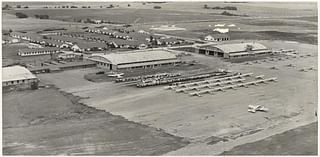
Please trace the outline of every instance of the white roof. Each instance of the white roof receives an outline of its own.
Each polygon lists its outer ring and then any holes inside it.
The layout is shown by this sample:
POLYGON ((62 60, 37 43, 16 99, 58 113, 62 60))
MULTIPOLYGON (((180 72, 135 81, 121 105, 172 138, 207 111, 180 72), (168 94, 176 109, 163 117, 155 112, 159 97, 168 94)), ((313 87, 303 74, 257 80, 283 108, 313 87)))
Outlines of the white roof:
POLYGON ((265 46, 259 43, 253 42, 249 42, 251 43, 244 43, 228 44, 217 45, 213 46, 221 50, 225 53, 235 52, 248 51, 246 50, 248 45, 252 46, 252 50, 255 51, 255 50, 259 50, 268 49, 265 46))
POLYGON ((24 67, 16 65, 17 66, 6 67, 2 68, 2 82, 12 81, 17 80, 32 79, 36 78, 36 76, 32 74, 29 70, 24 67))
POLYGON ((222 33, 226 33, 230 31, 229 30, 228 28, 216 28, 212 30, 215 31, 222 33))
POLYGON ((128 52, 120 53, 102 54, 95 54, 90 57, 94 59, 96 55, 97 56, 102 57, 111 62, 111 63, 116 65, 121 64, 136 63, 150 61, 158 61, 162 60, 175 59, 177 58, 176 55, 167 51, 161 50, 156 50, 152 51, 146 51, 128 52))

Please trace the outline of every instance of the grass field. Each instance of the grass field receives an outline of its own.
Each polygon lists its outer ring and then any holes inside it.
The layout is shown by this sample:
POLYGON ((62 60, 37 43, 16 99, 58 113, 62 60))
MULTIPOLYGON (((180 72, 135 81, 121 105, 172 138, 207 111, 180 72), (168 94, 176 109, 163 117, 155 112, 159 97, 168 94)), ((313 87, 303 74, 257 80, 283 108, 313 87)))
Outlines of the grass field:
POLYGON ((318 149, 318 145, 317 141, 318 137, 317 134, 318 130, 318 126, 317 122, 311 124, 287 131, 283 133, 272 136, 257 142, 245 144, 234 148, 231 150, 223 153, 220 155, 278 155, 317 155, 318 149), (294 142, 287 142, 289 141, 296 141, 294 142))
POLYGON ((150 127, 131 122, 119 116, 115 116, 103 111, 89 107, 77 102, 81 99, 60 91, 52 87, 33 91, 16 91, 3 94, 3 151, 4 155, 85 155, 159 155, 179 148, 184 146, 189 143, 181 138, 170 135, 150 127))
POLYGON ((10 29, 14 31, 22 31, 20 30, 27 31, 29 30, 34 31, 39 31, 48 28, 68 28, 81 27, 84 25, 80 23, 61 22, 63 21, 53 20, 48 20, 31 18, 19 19, 14 15, 5 13, 5 11, 3 11, 2 14, 2 29, 4 30, 8 30, 10 29))
MULTIPOLYGON (((219 7, 230 6, 234 6, 238 8, 238 10, 232 13, 243 14, 247 14, 250 16, 268 17, 287 16, 299 16, 303 15, 308 16, 316 16, 317 14, 315 11, 317 10, 317 6, 315 2, 307 2, 283 3, 279 2, 275 3, 261 2, 237 3, 210 2, 199 2, 195 3, 189 2, 180 2, 154 3, 145 3, 144 6, 142 2, 130 3, 122 2, 108 2, 104 3, 86 2, 68 2, 70 3, 62 2, 53 2, 44 4, 40 2, 25 3, 21 2, 19 4, 27 5, 31 8, 29 10, 34 9, 38 9, 47 6, 52 7, 60 5, 64 5, 89 6, 92 8, 99 9, 101 5, 104 9, 112 3, 116 8, 127 9, 153 9, 154 6, 162 6, 161 10, 178 11, 184 11, 200 13, 221 13, 223 10, 203 9, 204 5, 206 4, 210 7, 221 6, 219 7), (130 7, 127 5, 130 4, 130 7)), ((7 3, 10 5, 14 6, 19 3, 7 3)))
POLYGON ((198 13, 183 11, 175 11, 148 9, 129 9, 118 8, 114 9, 68 9, 70 10, 62 9, 46 9, 24 10, 20 10, 4 11, 5 13, 14 14, 17 12, 22 12, 26 14, 30 17, 34 17, 34 15, 38 14, 42 15, 44 14, 49 15, 50 19, 57 20, 74 22, 82 19, 84 20, 88 18, 93 19, 101 19, 107 21, 118 23, 132 23, 136 21, 138 23, 162 22, 179 21, 205 20, 226 18, 227 17, 217 15, 198 13))

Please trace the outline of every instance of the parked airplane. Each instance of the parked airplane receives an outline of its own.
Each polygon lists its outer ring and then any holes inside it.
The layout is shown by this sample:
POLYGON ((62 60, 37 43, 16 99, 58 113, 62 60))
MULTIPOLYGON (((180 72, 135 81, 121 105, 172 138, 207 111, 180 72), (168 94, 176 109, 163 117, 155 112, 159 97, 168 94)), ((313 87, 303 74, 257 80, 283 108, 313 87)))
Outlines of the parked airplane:
POLYGON ((256 111, 267 112, 268 112, 269 109, 261 105, 248 105, 248 112, 255 113, 256 111))
POLYGON ((122 78, 124 74, 125 73, 117 73, 113 72, 107 76, 111 77, 122 78))

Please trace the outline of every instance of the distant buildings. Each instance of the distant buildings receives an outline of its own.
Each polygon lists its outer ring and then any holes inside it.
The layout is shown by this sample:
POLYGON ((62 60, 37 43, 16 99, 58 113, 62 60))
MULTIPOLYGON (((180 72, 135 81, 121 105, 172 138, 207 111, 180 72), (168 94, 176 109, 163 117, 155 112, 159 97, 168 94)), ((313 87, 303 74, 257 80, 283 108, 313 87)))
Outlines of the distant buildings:
POLYGON ((3 35, 2 38, 2 44, 8 44, 15 43, 19 42, 19 39, 13 38, 9 36, 3 35))
POLYGON ((119 53, 103 54, 95 54, 90 57, 89 60, 96 62, 98 67, 104 68, 110 70, 124 69, 145 68, 152 68, 165 65, 174 65, 181 62, 175 55, 167 51, 161 50, 157 50, 153 51, 135 51, 119 53))
POLYGON ((12 85, 30 85, 33 83, 38 82, 38 80, 36 76, 32 74, 29 70, 21 66, 12 66, 10 67, 3 67, 2 70, 2 83, 3 87, 9 86, 12 85))
POLYGON ((268 54, 272 53, 272 51, 263 45, 259 43, 253 42, 249 42, 251 43, 239 43, 227 44, 213 45, 201 46, 196 48, 196 52, 197 52, 200 54, 211 55, 219 57, 228 58, 233 58, 244 57, 261 55, 268 54))
POLYGON ((35 46, 39 46, 39 48, 21 49, 19 50, 18 55, 23 56, 30 56, 51 54, 58 53, 58 49, 71 50, 75 52, 86 53, 92 53, 92 51, 103 51, 109 49, 145 49, 150 47, 167 46, 179 44, 183 44, 184 40, 173 38, 164 38, 160 36, 149 34, 144 31, 136 31, 132 29, 120 27, 121 28, 109 28, 111 29, 105 27, 101 28, 88 28, 81 30, 77 29, 73 30, 68 30, 50 31, 49 33, 43 32, 40 34, 33 32, 24 33, 22 32, 13 32, 9 35, 13 38, 24 40, 28 41, 35 46), (41 49, 40 47, 45 47, 41 49))

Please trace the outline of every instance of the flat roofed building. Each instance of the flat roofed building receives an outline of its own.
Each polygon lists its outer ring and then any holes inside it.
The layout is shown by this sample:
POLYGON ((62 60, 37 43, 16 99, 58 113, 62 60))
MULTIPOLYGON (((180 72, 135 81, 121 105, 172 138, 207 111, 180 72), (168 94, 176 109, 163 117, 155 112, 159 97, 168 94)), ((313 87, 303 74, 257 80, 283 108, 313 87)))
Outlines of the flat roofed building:
POLYGON ((263 45, 259 43, 253 42, 249 42, 245 43, 237 43, 227 44, 209 45, 197 47, 196 52, 201 53, 199 54, 211 55, 219 57, 228 58, 234 58, 238 57, 253 56, 267 54, 273 53, 272 52, 272 51, 263 45))
POLYGON ((167 65, 174 65, 181 62, 181 61, 177 59, 176 55, 170 52, 163 50, 153 50, 149 51, 134 51, 118 53, 104 54, 96 54, 92 55, 89 59, 96 62, 98 67, 107 68, 105 69, 113 70, 122 69, 143 68, 153 68, 158 66, 167 65))
POLYGON ((33 74, 27 69, 25 67, 19 66, 13 66, 9 67, 4 67, 2 70, 2 82, 3 86, 17 85, 20 84, 29 84, 33 82, 37 82, 38 81, 37 77, 33 74))
POLYGON ((18 55, 21 56, 29 56, 44 55, 48 55, 52 54, 59 53, 60 49, 55 47, 47 47, 43 48, 34 48, 30 49, 30 48, 23 49, 19 49, 18 51, 18 55))

